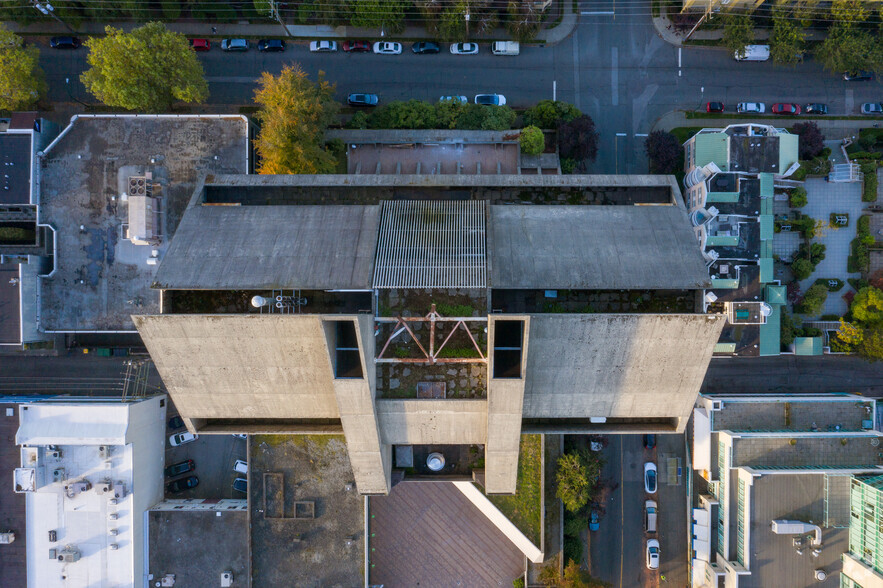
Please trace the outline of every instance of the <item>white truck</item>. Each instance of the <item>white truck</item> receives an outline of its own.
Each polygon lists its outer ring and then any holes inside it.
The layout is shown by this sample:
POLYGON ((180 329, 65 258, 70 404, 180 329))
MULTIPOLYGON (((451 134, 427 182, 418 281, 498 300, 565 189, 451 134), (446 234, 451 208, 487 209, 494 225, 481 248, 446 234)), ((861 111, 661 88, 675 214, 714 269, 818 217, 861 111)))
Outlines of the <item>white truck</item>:
POLYGON ((519 42, 513 41, 502 41, 500 42, 493 42, 491 47, 493 55, 499 55, 512 56, 519 55, 520 51, 520 46, 519 42))

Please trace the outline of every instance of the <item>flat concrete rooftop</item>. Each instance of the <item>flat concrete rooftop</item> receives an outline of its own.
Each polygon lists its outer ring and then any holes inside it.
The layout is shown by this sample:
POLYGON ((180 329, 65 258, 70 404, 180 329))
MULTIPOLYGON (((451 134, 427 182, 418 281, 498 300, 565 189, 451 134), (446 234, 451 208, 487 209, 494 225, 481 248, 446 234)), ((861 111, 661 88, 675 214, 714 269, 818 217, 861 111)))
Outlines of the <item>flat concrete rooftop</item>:
POLYGON ((12 471, 21 465, 20 448, 15 442, 15 436, 19 426, 19 403, 1 403, 0 408, 0 470, 7 475, 7 483, 0 485, 0 527, 4 531, 14 531, 16 540, 11 544, 2 546, 0 550, 0 576, 4 588, 25 588, 27 584, 26 495, 13 492, 12 471))
POLYGON ((870 420, 873 400, 863 401, 852 398, 844 398, 837 400, 794 400, 739 402, 725 402, 724 410, 711 412, 713 430, 719 431, 726 430, 737 432, 785 431, 806 432, 853 432, 862 430, 863 421, 870 420))
POLYGON ((837 469, 857 469, 883 466, 883 458, 878 446, 873 444, 878 438, 869 436, 848 438, 837 436, 801 437, 794 439, 795 443, 789 437, 745 437, 734 439, 732 457, 733 467, 742 466, 765 469, 797 469, 814 468, 837 469))
POLYGON ((29 204, 31 191, 30 181, 31 147, 31 135, 22 133, 0 133, 0 165, 2 165, 2 176, 0 176, 0 205, 29 204))
POLYGON ((42 281, 41 326, 44 330, 134 330, 130 314, 159 312, 159 293, 150 288, 157 265, 146 265, 152 250, 157 249, 161 258, 202 173, 248 173, 248 122, 240 116, 213 117, 133 116, 80 116, 48 147, 41 161, 40 222, 51 224, 56 230, 55 275, 42 281), (128 188, 128 177, 141 175, 150 171, 162 197, 161 215, 163 240, 160 246, 136 246, 124 238, 123 224, 127 222, 127 205, 120 197, 128 188))

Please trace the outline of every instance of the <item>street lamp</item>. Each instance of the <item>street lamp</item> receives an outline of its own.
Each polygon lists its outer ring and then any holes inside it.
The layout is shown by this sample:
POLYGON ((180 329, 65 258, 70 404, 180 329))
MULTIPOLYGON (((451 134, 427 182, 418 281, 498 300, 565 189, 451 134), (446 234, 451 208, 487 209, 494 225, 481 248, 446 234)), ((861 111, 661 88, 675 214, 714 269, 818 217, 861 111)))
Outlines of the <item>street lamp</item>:
POLYGON ((467 11, 464 16, 465 20, 466 32, 466 37, 468 40, 469 34, 469 29, 470 15, 467 11))
POLYGON ((47 1, 42 4, 37 0, 32 0, 34 7, 40 12, 44 15, 47 15, 52 17, 67 28, 71 32, 76 32, 70 26, 59 18, 55 13, 54 7, 47 1))

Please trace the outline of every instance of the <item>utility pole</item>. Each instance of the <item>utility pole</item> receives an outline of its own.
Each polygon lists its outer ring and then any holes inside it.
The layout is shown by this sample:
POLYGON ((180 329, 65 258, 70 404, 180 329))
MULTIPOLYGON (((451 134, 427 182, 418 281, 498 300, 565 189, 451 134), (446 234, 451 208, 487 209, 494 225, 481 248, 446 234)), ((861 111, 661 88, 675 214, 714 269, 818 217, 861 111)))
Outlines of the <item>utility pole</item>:
POLYGON ((276 20, 283 28, 285 32, 286 36, 291 37, 292 36, 290 32, 285 24, 281 18, 276 0, 268 0, 269 5, 270 9, 270 16, 276 20))
POLYGON ((699 20, 684 38, 683 41, 686 41, 696 30, 702 23, 711 13, 714 2, 714 0, 707 0, 707 8, 705 12, 699 20))
POLYGON ((55 13, 54 7, 47 1, 42 5, 38 0, 32 0, 33 5, 35 9, 36 9, 44 15, 50 16, 67 28, 67 30, 71 32, 76 32, 70 26, 59 18, 55 13))

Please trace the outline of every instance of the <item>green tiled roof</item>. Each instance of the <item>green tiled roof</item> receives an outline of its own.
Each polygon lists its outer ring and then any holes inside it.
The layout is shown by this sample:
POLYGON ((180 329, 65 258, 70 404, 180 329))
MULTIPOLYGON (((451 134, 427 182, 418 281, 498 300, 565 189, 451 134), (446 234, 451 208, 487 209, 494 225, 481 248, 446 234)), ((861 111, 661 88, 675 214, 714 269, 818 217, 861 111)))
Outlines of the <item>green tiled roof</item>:
POLYGON ((771 198, 774 194, 773 174, 769 173, 759 173, 760 187, 760 194, 761 198, 771 198))
POLYGON ((772 258, 760 258, 758 262, 760 270, 759 281, 763 284, 772 282, 774 278, 773 266, 773 262, 772 258))
POLYGON ((728 171, 728 150, 729 138, 727 134, 722 133, 700 133, 694 137, 695 141, 694 145, 695 151, 695 166, 702 167, 711 162, 716 163, 721 170, 728 171))
POLYGON ((705 200, 709 203, 733 203, 738 201, 739 197, 739 192, 708 192, 705 200))
POLYGON ((739 279, 712 279, 712 289, 735 289, 739 287, 739 279))
POLYGON ((764 300, 769 304, 785 304, 787 300, 787 291, 786 286, 769 284, 764 287, 764 300))
POLYGON ((772 259, 773 255, 773 239, 762 241, 760 243, 760 248, 759 252, 760 258, 772 259))
POLYGON ((761 198, 761 203, 760 214, 766 214, 773 215, 773 198, 761 198))
POLYGON ((794 339, 795 351, 795 355, 805 355, 807 356, 822 355, 823 351, 822 337, 797 337, 794 339))
POLYGON ((768 214, 762 214, 759 216, 760 232, 760 240, 769 240, 773 239, 774 231, 773 215, 768 214))
POLYGON ((736 343, 726 342, 724 343, 717 343, 714 348, 714 353, 735 353, 736 349, 736 343))
POLYGON ((772 305, 772 312, 767 318, 766 323, 760 325, 759 356, 775 356, 780 354, 781 317, 782 307, 779 305, 772 305))

